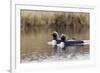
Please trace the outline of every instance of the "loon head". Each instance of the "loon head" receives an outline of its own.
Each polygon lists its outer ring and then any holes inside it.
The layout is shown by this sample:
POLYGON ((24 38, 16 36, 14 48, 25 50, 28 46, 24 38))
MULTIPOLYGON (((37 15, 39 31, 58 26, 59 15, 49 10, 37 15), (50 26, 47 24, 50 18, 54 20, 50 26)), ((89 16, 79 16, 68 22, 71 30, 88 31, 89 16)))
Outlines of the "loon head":
POLYGON ((61 41, 64 42, 66 41, 66 37, 63 33, 61 36, 61 41))
POLYGON ((58 31, 57 33, 56 31, 52 33, 53 39, 54 40, 58 40, 59 36, 58 31))

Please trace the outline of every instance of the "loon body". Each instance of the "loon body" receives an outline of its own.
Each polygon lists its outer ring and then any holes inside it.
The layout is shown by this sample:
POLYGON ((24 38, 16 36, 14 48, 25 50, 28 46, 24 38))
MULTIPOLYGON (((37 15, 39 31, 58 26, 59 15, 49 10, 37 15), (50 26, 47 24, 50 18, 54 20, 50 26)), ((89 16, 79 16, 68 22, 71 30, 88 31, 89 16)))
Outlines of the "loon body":
POLYGON ((54 32, 52 33, 53 39, 51 42, 48 42, 49 45, 53 45, 52 46, 57 48, 58 47, 62 48, 64 51, 66 47, 71 46, 80 46, 89 44, 89 40, 75 40, 69 39, 71 40, 66 40, 66 37, 63 33, 60 38, 57 32, 54 32))

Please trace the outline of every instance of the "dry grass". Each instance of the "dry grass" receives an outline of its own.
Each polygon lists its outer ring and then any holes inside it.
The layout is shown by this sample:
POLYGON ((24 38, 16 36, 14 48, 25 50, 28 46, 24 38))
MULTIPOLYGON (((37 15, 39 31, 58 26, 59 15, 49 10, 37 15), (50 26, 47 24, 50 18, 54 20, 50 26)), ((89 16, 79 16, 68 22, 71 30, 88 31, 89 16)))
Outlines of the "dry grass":
POLYGON ((36 30, 40 27, 40 28, 43 27, 41 28, 45 27, 43 28, 49 28, 60 33, 66 32, 64 33, 69 34, 77 34, 81 33, 86 32, 89 30, 89 13, 85 13, 73 12, 66 12, 68 13, 62 12, 50 12, 42 11, 44 12, 40 11, 32 11, 28 10, 30 11, 25 10, 21 10, 21 29, 22 33, 29 33, 36 30))

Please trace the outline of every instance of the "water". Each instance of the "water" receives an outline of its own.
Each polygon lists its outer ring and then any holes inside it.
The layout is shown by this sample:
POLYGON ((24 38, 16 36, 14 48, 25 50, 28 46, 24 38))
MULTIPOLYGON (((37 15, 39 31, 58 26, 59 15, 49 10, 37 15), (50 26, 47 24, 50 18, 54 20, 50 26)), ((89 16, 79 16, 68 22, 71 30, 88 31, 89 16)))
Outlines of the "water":
MULTIPOLYGON (((78 46, 74 47, 76 46, 72 47, 67 47, 65 52, 61 51, 63 50, 58 48, 57 52, 55 54, 54 48, 53 50, 52 46, 51 46, 46 43, 52 40, 52 38, 51 33, 54 31, 50 31, 42 30, 40 31, 34 33, 34 32, 27 34, 22 34, 21 37, 21 63, 30 62, 44 62, 48 61, 46 62, 57 61, 61 61, 76 60, 84 60, 89 59, 89 45, 83 46, 78 46)), ((78 37, 80 37, 79 35, 78 37)))
POLYGON ((24 58, 21 62, 26 63, 31 62, 35 62, 33 63, 38 62, 51 62, 64 61, 69 61, 82 60, 88 60, 89 58, 89 53, 83 53, 85 54, 78 53, 73 56, 71 54, 67 55, 69 54, 63 54, 59 53, 54 55, 48 56, 46 54, 42 55, 35 55, 37 54, 33 55, 35 54, 29 56, 29 57, 24 58))

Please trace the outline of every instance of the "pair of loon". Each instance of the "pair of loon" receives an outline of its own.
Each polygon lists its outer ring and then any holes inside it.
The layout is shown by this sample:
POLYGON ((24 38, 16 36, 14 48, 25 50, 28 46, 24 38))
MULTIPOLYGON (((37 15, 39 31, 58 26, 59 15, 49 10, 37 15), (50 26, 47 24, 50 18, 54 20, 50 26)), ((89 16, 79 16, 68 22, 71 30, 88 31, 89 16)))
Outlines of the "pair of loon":
POLYGON ((57 32, 53 32, 52 35, 53 38, 51 42, 48 42, 49 45, 52 45, 52 47, 57 48, 58 47, 62 49, 63 50, 67 49, 66 48, 66 47, 73 46, 80 46, 84 45, 89 44, 89 40, 74 40, 70 39, 72 40, 66 39, 66 37, 63 33, 60 37, 59 34, 57 32))

